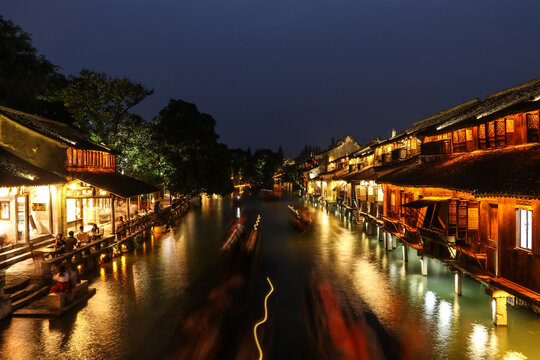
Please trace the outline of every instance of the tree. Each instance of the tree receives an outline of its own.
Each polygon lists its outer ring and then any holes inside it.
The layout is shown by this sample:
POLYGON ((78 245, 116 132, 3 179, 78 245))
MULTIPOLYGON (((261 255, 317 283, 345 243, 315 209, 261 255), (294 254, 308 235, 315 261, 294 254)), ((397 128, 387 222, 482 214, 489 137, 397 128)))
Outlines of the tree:
POLYGON ((281 165, 284 159, 284 154, 281 146, 279 146, 277 154, 277 160, 280 164, 281 165))
POLYGON ((253 159, 255 171, 255 178, 257 185, 261 186, 265 188, 272 188, 273 182, 273 176, 278 168, 277 163, 277 154, 268 149, 261 149, 256 151, 253 155, 253 159))
POLYGON ((252 156, 249 148, 247 152, 241 149, 231 149, 230 152, 232 177, 239 183, 244 183, 246 182, 251 183, 253 180, 253 173, 254 175, 252 156))
POLYGON ((31 36, 9 20, 5 20, 0 14, 0 105, 66 122, 71 122, 69 115, 61 103, 43 101, 38 97, 45 94, 52 89, 57 89, 63 86, 66 78, 57 72, 59 67, 54 65, 43 56, 38 54, 31 41, 31 36))
POLYGON ((153 184, 160 184, 162 181, 158 171, 158 157, 155 152, 156 144, 152 135, 153 128, 153 124, 136 115, 131 115, 128 119, 120 124, 117 136, 117 140, 121 145, 121 150, 116 162, 117 168, 127 175, 132 176, 153 184))
POLYGON ((103 143, 115 149, 122 148, 123 142, 117 137, 122 127, 126 127, 133 119, 130 109, 152 94, 153 90, 148 89, 139 83, 135 83, 126 78, 113 78, 103 73, 98 73, 83 69, 78 76, 69 75, 65 87, 51 92, 42 98, 51 102, 60 101, 67 107, 74 119, 74 124, 89 134, 92 140, 103 143))
POLYGON ((169 103, 159 114, 154 121, 153 135, 157 153, 159 157, 158 164, 158 172, 163 177, 165 186, 173 192, 187 194, 197 194, 203 192, 209 193, 226 194, 232 192, 232 183, 230 177, 231 162, 227 146, 217 143, 218 136, 215 132, 215 120, 208 114, 200 113, 195 105, 184 101, 171 99, 169 103))

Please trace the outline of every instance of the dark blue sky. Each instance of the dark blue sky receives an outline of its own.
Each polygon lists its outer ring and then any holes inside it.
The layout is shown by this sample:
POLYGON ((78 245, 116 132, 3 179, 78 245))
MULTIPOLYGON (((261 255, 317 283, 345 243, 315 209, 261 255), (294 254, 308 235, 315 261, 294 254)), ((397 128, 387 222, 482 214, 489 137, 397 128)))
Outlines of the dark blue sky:
POLYGON ((200 111, 213 115, 222 141, 231 147, 272 148, 282 145, 287 156, 296 155, 305 144, 328 146, 332 137, 339 138, 351 133, 360 143, 378 136, 387 137, 393 128, 404 129, 415 121, 476 97, 482 97, 540 76, 540 1, 438 0, 272 0, 155 0, 151 1, 135 0, 23 0, 1 2, 0 13, 32 34, 34 46, 67 73, 78 73, 81 68, 128 77, 154 89, 155 93, 136 108, 136 112, 151 120, 172 98, 179 98, 196 104, 200 111))

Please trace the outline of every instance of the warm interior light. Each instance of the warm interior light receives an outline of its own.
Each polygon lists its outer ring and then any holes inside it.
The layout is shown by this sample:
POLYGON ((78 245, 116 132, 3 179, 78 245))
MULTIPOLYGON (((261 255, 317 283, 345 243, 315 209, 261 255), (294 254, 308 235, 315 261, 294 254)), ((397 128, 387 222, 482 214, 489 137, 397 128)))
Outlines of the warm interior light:
POLYGON ((9 195, 9 188, 2 187, 4 188, 0 188, 0 196, 5 196, 9 195))

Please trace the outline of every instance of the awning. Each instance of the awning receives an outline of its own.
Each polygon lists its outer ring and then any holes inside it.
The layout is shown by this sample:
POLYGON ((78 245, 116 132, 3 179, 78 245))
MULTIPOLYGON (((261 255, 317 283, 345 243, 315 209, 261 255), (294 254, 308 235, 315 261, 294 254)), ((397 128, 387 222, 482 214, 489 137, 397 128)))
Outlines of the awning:
POLYGON ((405 207, 417 209, 425 207, 436 203, 443 202, 447 201, 451 199, 450 197, 427 197, 417 200, 402 205, 400 206, 405 207))
POLYGON ((159 189, 151 185, 131 177, 114 172, 93 173, 89 172, 74 173, 70 173, 72 177, 85 182, 96 187, 107 191, 121 197, 126 198, 138 195, 147 194, 159 191, 159 189))

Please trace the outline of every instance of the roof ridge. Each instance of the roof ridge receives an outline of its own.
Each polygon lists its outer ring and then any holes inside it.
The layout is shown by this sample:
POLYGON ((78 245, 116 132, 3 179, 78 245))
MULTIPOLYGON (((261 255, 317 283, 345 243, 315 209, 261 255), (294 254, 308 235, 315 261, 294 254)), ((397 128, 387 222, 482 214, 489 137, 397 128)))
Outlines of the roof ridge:
POLYGON ((481 101, 479 98, 475 98, 466 102, 448 109, 441 111, 440 112, 428 117, 418 121, 414 122, 412 126, 419 125, 430 120, 439 116, 446 115, 450 113, 460 109, 461 108, 467 107, 472 105, 481 103, 481 101))
POLYGON ((532 85, 536 83, 540 83, 540 78, 536 78, 525 83, 517 85, 513 87, 505 89, 490 95, 486 96, 485 100, 494 98, 511 92, 519 90, 532 85))
POLYGON ((70 127, 69 124, 64 123, 57 120, 55 120, 47 118, 34 114, 32 114, 17 110, 4 106, 0 105, 0 109, 17 114, 22 116, 26 116, 31 117, 39 121, 43 121, 53 123, 57 125, 61 125, 63 126, 70 127))

